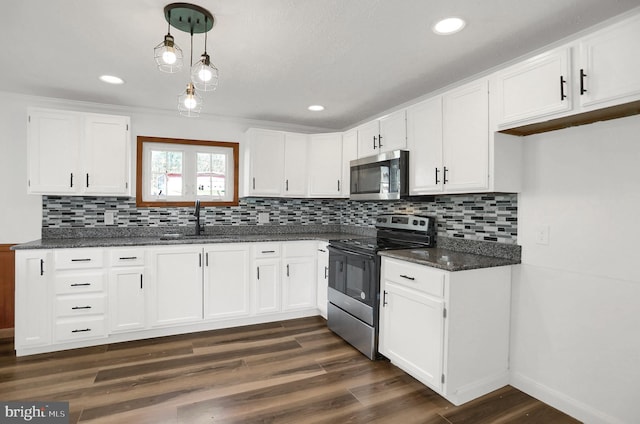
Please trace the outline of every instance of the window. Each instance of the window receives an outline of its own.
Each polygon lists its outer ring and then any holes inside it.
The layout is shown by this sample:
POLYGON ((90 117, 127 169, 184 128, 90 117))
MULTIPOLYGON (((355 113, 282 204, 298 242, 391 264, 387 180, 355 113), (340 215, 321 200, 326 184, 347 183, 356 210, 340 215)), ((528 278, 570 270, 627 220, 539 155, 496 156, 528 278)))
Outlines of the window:
POLYGON ((139 136, 137 143, 137 185, 136 202, 137 206, 191 206, 196 199, 201 201, 203 206, 230 206, 238 204, 238 143, 145 137, 139 136))

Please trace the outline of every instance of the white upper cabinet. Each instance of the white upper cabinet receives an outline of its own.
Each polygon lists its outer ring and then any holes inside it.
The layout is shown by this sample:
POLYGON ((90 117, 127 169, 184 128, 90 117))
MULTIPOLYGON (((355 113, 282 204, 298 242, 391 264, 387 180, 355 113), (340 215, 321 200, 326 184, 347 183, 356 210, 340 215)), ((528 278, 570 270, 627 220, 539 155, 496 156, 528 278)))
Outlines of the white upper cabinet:
POLYGON ((342 133, 342 163, 343 169, 342 174, 343 178, 342 197, 348 198, 350 194, 350 161, 358 159, 358 133, 356 129, 353 129, 342 133))
POLYGON ((640 99, 640 54, 638 54, 638 42, 640 38, 640 14, 580 39, 580 51, 579 72, 577 84, 580 91, 580 103, 584 109, 592 109, 614 105, 640 99))
POLYGON ((541 54, 502 71, 498 73, 496 78, 497 120, 501 126, 526 121, 532 118, 550 116, 571 110, 573 96, 570 91, 571 73, 571 47, 564 47, 541 54))
POLYGON ((320 198, 329 197, 341 197, 343 193, 344 187, 343 180, 342 133, 328 133, 326 134, 315 134, 309 136, 308 153, 308 196, 320 198))
POLYGON ((358 146, 358 158, 376 155, 380 153, 400 149, 406 149, 406 114, 404 109, 363 125, 357 128, 358 146))
POLYGON ((516 143, 496 143, 489 133, 488 81, 484 79, 468 84, 407 108, 407 144, 409 151, 409 187, 411 195, 427 195, 445 193, 480 192, 487 191, 518 191, 520 152, 520 145, 516 143), (502 163, 509 163, 510 169, 506 170, 502 163), (490 170, 494 170, 494 179, 490 179, 490 170), (503 185, 502 181, 508 181, 509 185, 503 185), (496 180, 496 175, 500 176, 501 180, 496 180))
POLYGON ((284 172, 284 161, 285 137, 283 132, 257 129, 249 129, 247 133, 247 145, 245 149, 246 153, 249 157, 248 165, 248 177, 246 194, 250 196, 280 196, 283 190, 284 172))
POLYGON ((578 124, 589 123, 599 119, 625 116, 625 108, 599 112, 597 116, 592 117, 586 113, 640 100, 640 55, 636 54, 638 41, 640 37, 640 15, 636 14, 565 45, 548 51, 495 73, 493 79, 492 98, 496 129, 503 130, 519 128, 509 133, 524 135, 578 124))
POLYGON ((284 187, 283 196, 288 197, 305 197, 307 188, 307 142, 308 136, 304 134, 286 133, 285 136, 284 162, 284 187))
POLYGON ((129 175, 130 169, 129 156, 129 119, 125 117, 93 114, 85 115, 85 147, 83 153, 85 194, 110 194, 117 195, 129 192, 129 175))
POLYGON ((130 138, 128 117, 33 108, 29 110, 28 135, 28 193, 33 194, 80 195, 130 195, 130 138))
POLYGON ((407 108, 407 147, 409 151, 409 187, 411 195, 424 195, 442 191, 442 108, 442 97, 438 96, 407 108))
POLYGON ((443 159, 442 178, 444 190, 448 192, 462 192, 483 190, 489 187, 488 175, 489 165, 489 122, 488 83, 485 79, 458 88, 443 95, 443 159))

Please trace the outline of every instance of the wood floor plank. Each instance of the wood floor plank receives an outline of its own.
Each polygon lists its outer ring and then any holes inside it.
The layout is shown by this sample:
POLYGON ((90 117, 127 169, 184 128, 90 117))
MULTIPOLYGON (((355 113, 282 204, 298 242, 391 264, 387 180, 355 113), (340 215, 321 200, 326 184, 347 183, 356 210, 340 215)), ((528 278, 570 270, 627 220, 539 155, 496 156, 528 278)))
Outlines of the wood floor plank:
POLYGON ((578 421, 509 386, 458 407, 454 406, 386 360, 371 361, 330 331, 320 316, 293 320, 144 340, 16 358, 11 340, 0 338, 0 400, 57 400, 70 402, 70 423, 110 424, 115 423, 157 424, 242 423, 312 423, 335 424, 352 423, 451 424, 514 423, 574 424, 578 421))

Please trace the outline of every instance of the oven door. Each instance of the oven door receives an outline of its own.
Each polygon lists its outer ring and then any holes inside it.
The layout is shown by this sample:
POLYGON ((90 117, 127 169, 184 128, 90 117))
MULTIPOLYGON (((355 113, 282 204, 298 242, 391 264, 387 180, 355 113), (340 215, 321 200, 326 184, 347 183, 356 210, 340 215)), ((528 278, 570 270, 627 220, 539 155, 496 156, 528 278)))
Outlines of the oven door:
POLYGON ((328 296, 330 302, 363 321, 373 326, 375 322, 375 312, 378 300, 379 282, 377 267, 377 256, 347 251, 329 246, 329 287, 328 296))

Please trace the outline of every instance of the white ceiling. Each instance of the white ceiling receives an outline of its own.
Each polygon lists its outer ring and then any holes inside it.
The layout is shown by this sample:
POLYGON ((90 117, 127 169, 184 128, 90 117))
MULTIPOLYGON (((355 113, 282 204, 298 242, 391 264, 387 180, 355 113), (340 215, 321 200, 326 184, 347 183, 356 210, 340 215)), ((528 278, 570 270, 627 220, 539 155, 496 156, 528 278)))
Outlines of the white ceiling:
MULTIPOLYGON (((221 72, 218 91, 205 94, 204 114, 263 120, 340 130, 422 95, 500 64, 640 5, 640 0, 193 0, 195 4, 211 10, 217 21, 209 36, 208 53, 221 72), (439 18, 451 15, 463 17, 468 23, 464 31, 456 35, 436 36, 430 26, 439 18), (315 114, 305 109, 312 104, 323 104, 327 110, 315 114)), ((163 74, 156 70, 152 50, 162 40, 167 28, 162 9, 172 0, 15 0, 2 2, 0 21, 4 41, 3 62, 0 66, 0 90, 42 96, 128 106, 176 110, 177 96, 189 81, 186 69, 177 74, 163 74), (127 82, 123 86, 110 86, 97 80, 101 74, 118 75, 127 82)), ((189 35, 173 29, 176 41, 189 56, 189 35)), ((194 37, 194 56, 198 58, 204 47, 204 36, 194 37)))

